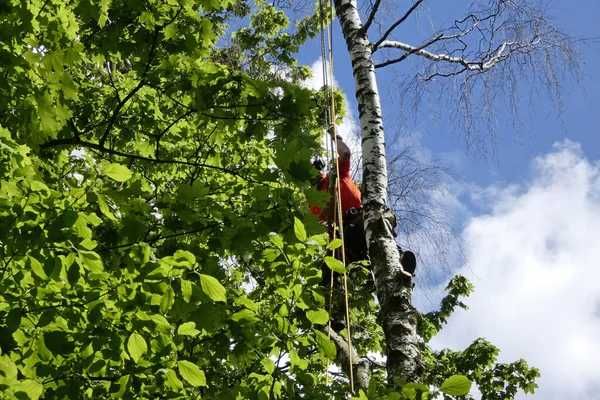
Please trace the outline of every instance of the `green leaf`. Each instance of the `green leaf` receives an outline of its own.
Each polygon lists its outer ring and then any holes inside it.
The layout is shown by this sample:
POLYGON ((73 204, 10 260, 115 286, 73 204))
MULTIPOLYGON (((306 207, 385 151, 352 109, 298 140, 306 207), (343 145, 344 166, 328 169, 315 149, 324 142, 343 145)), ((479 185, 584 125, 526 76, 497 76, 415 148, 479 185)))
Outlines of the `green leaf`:
POLYGON ((97 200, 100 211, 103 215, 112 221, 117 222, 118 220, 117 218, 112 211, 109 206, 105 196, 99 194, 97 200))
POLYGON ((29 264, 30 262, 30 267, 33 273, 40 278, 44 280, 48 279, 48 278, 41 263, 35 258, 31 256, 28 256, 29 264))
POLYGON ((284 242, 282 236, 276 233, 272 232, 269 234, 269 238, 272 244, 273 244, 279 249, 283 249, 284 245, 284 242))
POLYGON ((173 289, 169 286, 162 295, 160 303, 160 311, 164 314, 165 314, 170 310, 174 303, 174 293, 173 289))
POLYGON ((120 164, 112 163, 107 163, 103 165, 102 170, 103 174, 118 182, 124 182, 128 180, 132 177, 132 172, 125 166, 120 164))
MULTIPOLYGON (((401 398, 406 399, 416 399, 419 393, 422 395, 418 398, 425 400, 429 398, 429 388, 427 385, 419 383, 408 383, 403 385, 401 390, 404 397, 401 398)), ((400 397, 397 398, 400 399, 400 397)))
POLYGON ((440 388, 440 390, 446 394, 453 396, 463 396, 468 394, 470 390, 471 386, 471 382, 466 376, 462 375, 453 375, 446 379, 445 379, 440 388))
POLYGON ((192 336, 192 337, 196 336, 201 332, 195 328, 196 326, 195 322, 191 321, 192 322, 187 322, 180 325, 177 330, 177 334, 181 336, 192 336))
POLYGON ((192 282, 188 280, 183 279, 182 278, 180 282, 181 284, 181 288, 182 294, 184 301, 188 303, 191 301, 192 293, 192 282))
POLYGON ((201 274, 200 275, 201 286, 204 293, 212 300, 218 302, 226 302, 226 290, 217 279, 209 275, 201 274))
POLYGON ((158 329, 164 332, 168 332, 171 328, 171 327, 167 319, 163 316, 159 314, 154 314, 150 316, 150 320, 153 321, 158 329))
POLYGON ((324 233, 320 234, 314 235, 309 238, 309 241, 311 241, 320 246, 326 246, 328 243, 328 235, 327 233, 324 233))
POLYGON ((176 25, 172 23, 165 27, 163 31, 164 31, 164 33, 165 39, 169 40, 177 35, 177 27, 176 25))
POLYGON ((91 239, 87 238, 88 239, 85 239, 79 243, 79 246, 87 250, 92 250, 97 247, 97 242, 91 239))
MULTIPOLYGON (((18 382, 20 383, 15 384, 12 388, 15 393, 25 393, 30 400, 35 400, 39 399, 43 392, 43 385, 38 382, 33 380, 28 379, 18 382)), ((20 395, 16 397, 21 398, 20 395)))
POLYGON ((327 249, 332 250, 334 250, 342 246, 343 243, 341 239, 337 238, 333 240, 327 245, 327 249))
POLYGON ((331 360, 335 360, 336 354, 336 348, 334 343, 329 339, 327 335, 319 331, 315 331, 315 337, 316 343, 319 349, 325 356, 331 360))
POLYGON ((330 256, 326 256, 324 259, 325 263, 329 269, 330 268, 333 271, 342 274, 346 272, 346 270, 344 264, 339 260, 335 258, 330 256))
POLYGON ((100 257, 96 252, 80 250, 79 253, 80 256, 79 259, 84 267, 88 269, 89 271, 98 273, 103 271, 103 265, 102 261, 100 257))
POLYGON ((290 350, 290 359, 291 365, 295 366, 301 370, 305 370, 307 369, 309 364, 308 361, 300 357, 296 351, 292 350, 291 352, 290 350))
POLYGON ((6 355, 2 355, 0 358, 0 382, 4 382, 8 384, 17 379, 17 368, 13 361, 6 355))
POLYGON ((368 400, 368 398, 367 396, 362 389, 360 389, 358 395, 359 396, 352 397, 352 400, 368 400))
POLYGON ((303 223, 296 217, 294 217, 294 231, 295 235, 298 240, 303 242, 307 240, 307 234, 303 223))
POLYGON ((43 182, 37 181, 35 180, 30 182, 29 181, 31 190, 35 192, 40 191, 48 191, 49 189, 43 182))
POLYGON ((135 332, 130 335, 127 344, 127 348, 130 355, 134 362, 137 364, 143 355, 143 354, 147 352, 148 348, 145 339, 141 335, 135 332))
POLYGON ((123 397, 127 390, 127 388, 129 384, 131 375, 127 374, 122 376, 117 380, 116 384, 117 384, 119 389, 113 394, 114 397, 119 398, 123 398, 123 397))
POLYGON ((182 389, 183 385, 179 378, 178 378, 176 373, 175 371, 171 369, 167 369, 165 376, 167 385, 176 391, 182 389))
POLYGON ((178 266, 182 266, 191 267, 196 263, 196 259, 194 255, 191 252, 183 250, 178 250, 174 253, 173 258, 175 261, 174 265, 178 266))
POLYGON ((179 373, 183 379, 193 386, 197 387, 200 386, 206 386, 206 380, 204 372, 196 365, 190 361, 182 360, 177 363, 179 373))
POLYGON ((320 325, 324 325, 328 323, 329 319, 329 315, 327 311, 323 309, 320 309, 315 311, 311 310, 306 312, 306 317, 307 315, 308 320, 314 324, 320 325))
POLYGON ((254 322, 258 321, 258 319, 253 311, 252 311, 248 309, 243 309, 233 314, 231 317, 232 320, 237 322, 245 320, 247 321, 254 322))
POLYGON ((98 24, 100 28, 104 27, 108 19, 108 10, 110 6, 111 2, 111 0, 100 0, 100 14, 98 18, 98 24))
POLYGON ((265 358, 261 360, 261 364, 265 370, 268 374, 272 374, 273 373, 275 369, 275 365, 273 361, 268 358, 265 358))

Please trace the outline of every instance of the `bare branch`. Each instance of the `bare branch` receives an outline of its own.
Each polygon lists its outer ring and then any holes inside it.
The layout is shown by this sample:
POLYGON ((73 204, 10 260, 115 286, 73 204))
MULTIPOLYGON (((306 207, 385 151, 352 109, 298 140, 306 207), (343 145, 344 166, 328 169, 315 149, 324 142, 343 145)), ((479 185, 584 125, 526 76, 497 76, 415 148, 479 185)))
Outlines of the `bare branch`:
POLYGON ((495 129, 507 119, 513 121, 514 129, 519 128, 519 114, 533 105, 524 104, 528 98, 531 103, 541 95, 540 89, 554 101, 558 112, 561 108, 561 82, 566 75, 573 78, 578 76, 578 58, 576 52, 577 41, 560 32, 545 16, 544 10, 534 7, 531 1, 492 0, 481 7, 477 2, 464 18, 455 20, 451 26, 440 31, 443 37, 426 47, 414 45, 406 41, 387 40, 381 43, 379 50, 387 56, 378 60, 378 67, 397 63, 412 55, 418 56, 412 58, 420 61, 422 65, 415 75, 407 77, 402 85, 400 110, 407 110, 407 103, 412 103, 412 109, 405 116, 416 115, 419 105, 436 104, 436 108, 427 109, 431 113, 438 113, 449 108, 458 118, 452 119, 466 136, 469 147, 474 145, 473 139, 477 139, 477 152, 486 152, 488 138, 493 138, 495 129), (479 132, 489 133, 485 142, 479 132), (498 119, 499 114, 512 116, 498 119))
MULTIPOLYGON (((375 68, 379 68, 387 66, 393 64, 398 63, 404 60, 410 56, 423 50, 443 38, 443 34, 439 34, 439 35, 427 41, 421 45, 412 49, 412 50, 407 51, 401 56, 397 58, 385 61, 381 63, 373 65, 375 68)), ((381 45, 385 45, 387 41, 386 41, 381 45)))
MULTIPOLYGON (((397 217, 400 243, 402 247, 412 250, 419 258, 423 265, 438 265, 442 268, 448 264, 450 255, 460 250, 458 246, 458 241, 453 240, 454 234, 452 230, 453 212, 449 212, 447 200, 451 198, 450 187, 453 181, 448 168, 429 158, 419 150, 420 144, 417 137, 402 136, 396 138, 395 142, 390 142, 391 150, 395 156, 388 161, 389 181, 389 203, 397 217)), ((417 279, 422 281, 432 278, 429 270, 424 269, 417 273, 417 279)))
POLYGON ((379 48, 380 44, 384 42, 392 32, 410 16, 418 7, 424 0, 417 0, 403 16, 391 25, 388 29, 378 41, 376 41, 371 50, 374 52, 379 48))
MULTIPOLYGON (((435 62, 444 62, 462 65, 466 70, 484 72, 510 56, 510 52, 520 47, 522 48, 526 45, 512 42, 504 42, 498 46, 491 56, 485 58, 480 60, 469 60, 463 57, 453 56, 443 53, 434 53, 424 49, 439 40, 444 36, 438 36, 418 47, 413 46, 399 41, 384 41, 381 45, 382 48, 394 48, 402 50, 406 52, 403 56, 397 59, 384 62, 376 65, 376 67, 381 67, 401 61, 413 54, 418 55, 435 62)), ((536 44, 532 42, 531 45, 533 46, 536 44)))
POLYGON ((366 33, 373 22, 380 5, 381 1, 382 0, 376 0, 372 7, 369 15, 366 21, 363 25, 362 28, 362 33, 366 33))

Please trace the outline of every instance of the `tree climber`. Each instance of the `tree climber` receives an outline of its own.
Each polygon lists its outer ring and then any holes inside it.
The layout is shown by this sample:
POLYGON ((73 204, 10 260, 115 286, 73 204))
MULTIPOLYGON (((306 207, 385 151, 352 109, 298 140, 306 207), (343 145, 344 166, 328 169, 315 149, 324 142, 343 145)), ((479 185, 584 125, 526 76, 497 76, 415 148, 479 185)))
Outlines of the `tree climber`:
MULTIPOLYGON (((362 260, 367 258, 366 244, 363 226, 362 213, 361 193, 359 188, 350 175, 351 156, 351 152, 349 148, 345 143, 340 135, 336 135, 336 140, 338 155, 340 195, 344 226, 344 237, 346 257, 347 263, 362 260)), ((331 212, 333 202, 331 200, 328 205, 323 209, 314 205, 310 207, 311 213, 318 217, 324 222, 329 222, 333 215, 331 212)), ((326 192, 330 190, 330 179, 329 175, 321 171, 317 185, 317 189, 326 192)), ((317 169, 321 170, 324 168, 324 164, 321 160, 317 160, 314 164, 317 169)))
MULTIPOLYGON (((344 240, 346 259, 347 264, 367 258, 367 246, 364 232, 361 193, 359 188, 350 175, 351 152, 341 136, 337 135, 336 140, 338 155, 340 193, 344 227, 344 240)), ((402 268, 413 276, 416 268, 416 259, 414 253, 410 251, 404 251, 399 247, 402 268)), ((313 164, 320 172, 319 180, 316 185, 318 190, 326 192, 330 190, 329 184, 330 180, 329 174, 323 172, 325 165, 321 159, 317 159, 313 164)), ((332 201, 323 209, 313 204, 310 208, 311 213, 319 218, 322 222, 329 223, 332 217, 331 210, 332 201)), ((392 228, 396 227, 396 219, 392 212, 392 228)), ((394 236, 396 235, 394 228, 394 236)))

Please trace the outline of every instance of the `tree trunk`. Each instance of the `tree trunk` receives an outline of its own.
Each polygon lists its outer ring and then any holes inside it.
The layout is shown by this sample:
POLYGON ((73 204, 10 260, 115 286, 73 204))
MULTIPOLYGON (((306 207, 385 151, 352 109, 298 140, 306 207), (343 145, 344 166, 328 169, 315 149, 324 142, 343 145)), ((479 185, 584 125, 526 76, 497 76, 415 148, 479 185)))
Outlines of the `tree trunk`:
POLYGON ((381 105, 376 79, 370 44, 366 34, 361 29, 362 25, 355 0, 334 0, 335 8, 349 52, 353 69, 362 136, 363 170, 363 189, 362 198, 366 238, 370 260, 375 277, 376 292, 380 305, 379 322, 385 332, 388 380, 392 384, 402 384, 409 381, 417 381, 422 370, 420 357, 422 342, 416 331, 417 313, 411 303, 411 283, 400 265, 400 256, 393 234, 391 214, 388 210, 386 157, 381 105))

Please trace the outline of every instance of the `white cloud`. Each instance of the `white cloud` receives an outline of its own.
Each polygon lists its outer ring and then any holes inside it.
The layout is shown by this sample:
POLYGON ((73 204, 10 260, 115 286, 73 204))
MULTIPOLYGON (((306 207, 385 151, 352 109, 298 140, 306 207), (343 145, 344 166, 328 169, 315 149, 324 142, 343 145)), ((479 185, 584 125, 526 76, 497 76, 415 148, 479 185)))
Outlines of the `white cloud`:
POLYGON ((489 203, 489 213, 471 218, 463 233, 466 264, 459 272, 470 278, 476 286, 475 292, 468 300, 470 310, 457 312, 450 320, 448 326, 432 344, 436 347, 464 348, 477 337, 486 337, 501 348, 501 362, 523 358, 541 370, 540 386, 534 398, 548 400, 559 399, 598 400, 600 394, 600 163, 587 160, 577 143, 566 141, 555 145, 554 151, 534 160, 533 177, 527 186, 492 187, 477 193, 477 200, 489 203))

